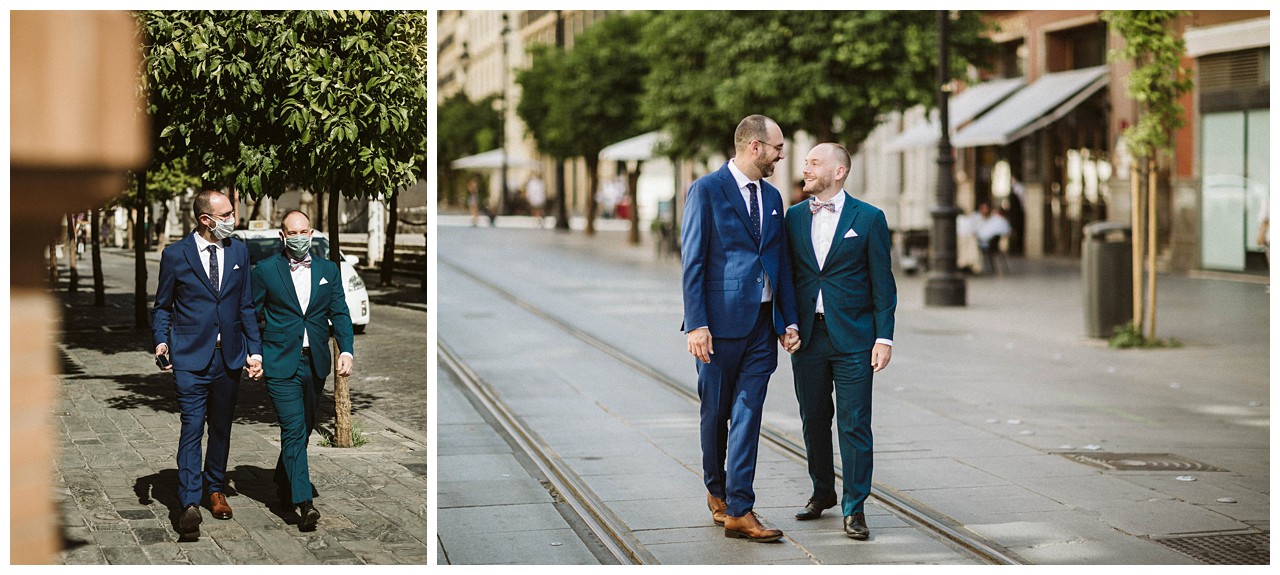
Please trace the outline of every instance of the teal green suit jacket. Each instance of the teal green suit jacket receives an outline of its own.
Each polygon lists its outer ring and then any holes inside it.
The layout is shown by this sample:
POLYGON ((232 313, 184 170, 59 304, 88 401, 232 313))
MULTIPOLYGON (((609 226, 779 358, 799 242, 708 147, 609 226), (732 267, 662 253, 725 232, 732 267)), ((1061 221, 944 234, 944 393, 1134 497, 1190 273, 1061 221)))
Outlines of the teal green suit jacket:
POLYGON ((882 210, 846 194, 827 258, 820 268, 816 257, 811 233, 812 215, 808 201, 800 202, 787 210, 786 220, 802 349, 811 341, 818 293, 821 289, 827 328, 833 345, 839 353, 852 353, 870 350, 878 338, 893 339, 896 304, 896 286, 892 273, 890 250, 890 233, 882 210))
POLYGON ((312 258, 311 275, 311 292, 307 309, 301 309, 290 271, 288 259, 281 253, 262 260, 252 272, 253 301, 257 316, 266 320, 262 335, 263 367, 267 379, 286 379, 293 376, 301 359, 304 329, 311 349, 311 361, 314 371, 322 377, 330 372, 333 364, 328 340, 332 329, 339 351, 353 354, 353 331, 339 266, 328 260, 312 258))

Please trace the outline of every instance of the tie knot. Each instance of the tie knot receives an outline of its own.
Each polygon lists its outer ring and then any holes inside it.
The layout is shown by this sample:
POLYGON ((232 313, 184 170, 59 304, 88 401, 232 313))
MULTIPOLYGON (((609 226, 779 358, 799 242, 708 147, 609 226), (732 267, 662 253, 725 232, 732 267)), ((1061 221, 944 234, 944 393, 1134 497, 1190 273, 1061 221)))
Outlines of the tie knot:
POLYGON ((754 183, 749 182, 746 186, 749 191, 754 194, 757 190, 757 185, 754 183))
POLYGON ((811 213, 815 214, 821 210, 825 209, 835 214, 835 204, 834 200, 826 202, 819 200, 816 197, 809 200, 810 204, 811 213))
POLYGON ((212 245, 207 246, 206 251, 207 251, 211 254, 214 254, 218 248, 216 245, 210 244, 212 245))

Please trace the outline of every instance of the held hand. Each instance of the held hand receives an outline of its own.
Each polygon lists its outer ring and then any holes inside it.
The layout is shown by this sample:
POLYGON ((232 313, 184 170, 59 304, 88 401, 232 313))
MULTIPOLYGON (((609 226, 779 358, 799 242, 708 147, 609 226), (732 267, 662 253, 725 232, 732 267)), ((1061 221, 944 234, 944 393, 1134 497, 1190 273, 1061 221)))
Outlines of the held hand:
POLYGON ((710 355, 714 354, 712 343, 712 337, 708 328, 698 328, 688 333, 687 337, 688 351, 696 358, 704 363, 710 363, 710 355))
POLYGON ((878 343, 874 345, 871 356, 871 361, 873 369, 873 373, 878 372, 887 367, 890 361, 892 353, 892 346, 882 343, 878 343))
POLYGON ((257 380, 261 379, 263 373, 261 361, 253 359, 247 360, 248 374, 252 379, 257 380))
POLYGON ((346 377, 351 375, 353 367, 353 361, 351 357, 346 355, 340 355, 337 361, 337 374, 340 376, 346 377))
POLYGON ((795 353, 799 349, 801 342, 798 331, 789 327, 785 334, 779 337, 779 340, 786 351, 790 353, 795 353))

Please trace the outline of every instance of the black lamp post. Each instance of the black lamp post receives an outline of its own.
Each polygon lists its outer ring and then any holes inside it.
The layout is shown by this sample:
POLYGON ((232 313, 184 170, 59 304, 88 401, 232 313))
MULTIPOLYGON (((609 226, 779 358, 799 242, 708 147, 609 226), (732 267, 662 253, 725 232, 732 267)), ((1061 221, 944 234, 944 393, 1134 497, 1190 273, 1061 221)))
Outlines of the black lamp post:
POLYGON ((957 272, 957 251, 956 220, 958 212, 955 206, 954 158, 950 140, 948 102, 950 79, 948 43, 950 11, 942 10, 938 12, 939 61, 937 74, 939 115, 941 127, 941 136, 938 147, 937 170, 936 205, 931 211, 933 222, 930 241, 933 263, 930 267, 930 275, 926 282, 925 305, 930 306, 964 306, 966 298, 965 280, 957 272))
POLYGON ((505 11, 502 15, 501 41, 502 45, 502 95, 501 122, 500 126, 502 147, 501 170, 501 190, 502 194, 500 199, 499 214, 509 215, 508 162, 509 150, 506 131, 506 124, 508 109, 508 36, 510 32, 509 16, 505 11))

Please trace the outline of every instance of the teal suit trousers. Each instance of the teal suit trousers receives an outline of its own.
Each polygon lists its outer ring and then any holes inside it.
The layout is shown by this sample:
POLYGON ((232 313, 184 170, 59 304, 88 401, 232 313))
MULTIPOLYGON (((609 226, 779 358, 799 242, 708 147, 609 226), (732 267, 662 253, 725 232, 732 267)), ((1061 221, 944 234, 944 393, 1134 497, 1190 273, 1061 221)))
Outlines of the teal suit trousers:
POLYGON ((309 477, 307 451, 308 439, 315 427, 317 407, 325 385, 325 374, 316 374, 309 357, 303 354, 292 377, 285 379, 267 378, 267 389, 275 407, 280 425, 281 449, 275 472, 275 481, 280 494, 289 498, 294 505, 312 500, 315 491, 309 477))

